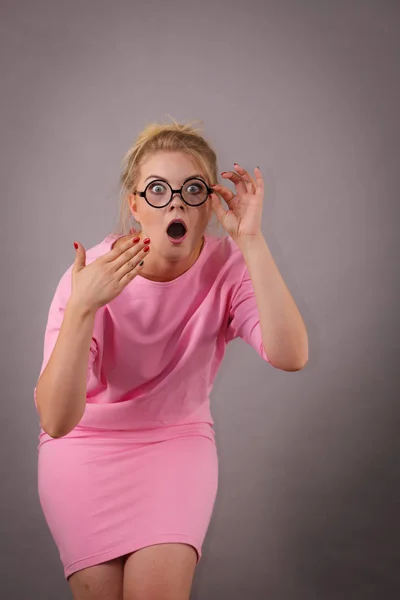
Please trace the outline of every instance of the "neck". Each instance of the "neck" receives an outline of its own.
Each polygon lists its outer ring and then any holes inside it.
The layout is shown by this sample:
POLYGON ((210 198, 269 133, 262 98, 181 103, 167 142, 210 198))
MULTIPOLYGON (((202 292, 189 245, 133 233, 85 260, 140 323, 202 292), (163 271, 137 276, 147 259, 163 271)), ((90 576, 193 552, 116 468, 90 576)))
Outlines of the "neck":
MULTIPOLYGON (((160 282, 166 282, 171 281, 177 278, 187 271, 198 259, 204 247, 205 240, 203 235, 198 245, 190 255, 181 260, 175 261, 171 261, 163 257, 151 257, 151 241, 149 255, 145 260, 143 268, 140 272, 140 276, 153 281, 160 282)), ((143 232, 139 234, 141 239, 145 239, 146 236, 143 232)))

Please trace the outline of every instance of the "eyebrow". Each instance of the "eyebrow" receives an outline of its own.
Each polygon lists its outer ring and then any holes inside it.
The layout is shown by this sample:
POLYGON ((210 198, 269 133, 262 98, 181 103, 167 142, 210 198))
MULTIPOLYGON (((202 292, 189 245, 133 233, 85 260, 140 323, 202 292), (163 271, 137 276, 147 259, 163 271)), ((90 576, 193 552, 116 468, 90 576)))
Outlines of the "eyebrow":
MULTIPOLYGON (((165 182, 169 183, 168 180, 160 176, 156 175, 151 175, 146 178, 145 182, 149 179, 154 177, 160 180, 167 181, 165 182)), ((201 177, 199 178, 203 179, 204 177, 204 176, 200 174, 194 174, 184 180, 185 181, 189 180, 189 179, 201 177)))

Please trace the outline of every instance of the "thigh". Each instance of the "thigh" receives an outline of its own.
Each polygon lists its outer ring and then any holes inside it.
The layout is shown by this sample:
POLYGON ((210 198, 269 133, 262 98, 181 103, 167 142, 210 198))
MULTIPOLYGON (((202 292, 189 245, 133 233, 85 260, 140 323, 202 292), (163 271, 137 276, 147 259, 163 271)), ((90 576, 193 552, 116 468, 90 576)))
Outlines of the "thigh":
POLYGON ((74 600, 123 600, 123 573, 125 557, 118 557, 118 558, 80 570, 72 574, 68 579, 74 600))
POLYGON ((123 600, 189 600, 195 568, 197 563, 197 553, 194 547, 183 543, 164 543, 145 547, 129 555, 124 566, 123 600))

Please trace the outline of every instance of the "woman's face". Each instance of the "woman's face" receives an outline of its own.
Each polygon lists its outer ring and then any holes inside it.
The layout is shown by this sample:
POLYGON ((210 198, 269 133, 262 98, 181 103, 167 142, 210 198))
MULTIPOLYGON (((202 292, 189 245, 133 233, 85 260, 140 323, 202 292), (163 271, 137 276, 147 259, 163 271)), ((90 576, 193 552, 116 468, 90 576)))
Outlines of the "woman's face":
MULTIPOLYGON (((190 267, 197 258, 202 248, 204 231, 212 215, 212 208, 210 196, 201 206, 190 206, 185 203, 179 194, 175 194, 169 204, 161 208, 156 208, 148 204, 144 198, 132 193, 129 200, 131 211, 136 221, 140 223, 142 228, 141 239, 150 238, 150 251, 146 257, 142 272, 144 276, 158 278, 178 276, 190 267), (182 219, 186 226, 187 232, 185 238, 179 243, 173 243, 167 233, 168 224, 174 219, 182 219)), ((144 191, 148 184, 161 178, 166 180, 173 190, 179 189, 186 180, 191 177, 199 176, 208 184, 205 176, 195 165, 191 157, 183 152, 173 152, 161 151, 156 154, 143 160, 140 166, 140 178, 136 187, 136 191, 144 191)), ((163 192, 163 188, 154 186, 153 190, 157 193, 163 192)), ((197 188, 188 188, 195 191, 197 188)))

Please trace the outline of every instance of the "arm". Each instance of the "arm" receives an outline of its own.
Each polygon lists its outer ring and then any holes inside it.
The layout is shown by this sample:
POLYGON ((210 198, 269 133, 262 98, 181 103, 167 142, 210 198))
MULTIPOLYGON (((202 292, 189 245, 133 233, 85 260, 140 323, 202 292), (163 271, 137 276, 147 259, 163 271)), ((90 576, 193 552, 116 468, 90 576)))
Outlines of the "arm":
POLYGON ((38 381, 36 388, 36 397, 38 410, 43 429, 52 437, 61 437, 69 433, 81 420, 86 406, 86 397, 87 375, 89 356, 95 317, 95 311, 86 311, 75 305, 71 298, 66 305, 61 327, 55 345, 48 362, 38 381))
POLYGON ((279 369, 287 371, 297 371, 302 369, 308 361, 308 338, 305 325, 293 299, 275 263, 264 237, 261 234, 257 237, 246 239, 238 243, 248 269, 252 281, 258 309, 264 349, 272 365, 279 369))

